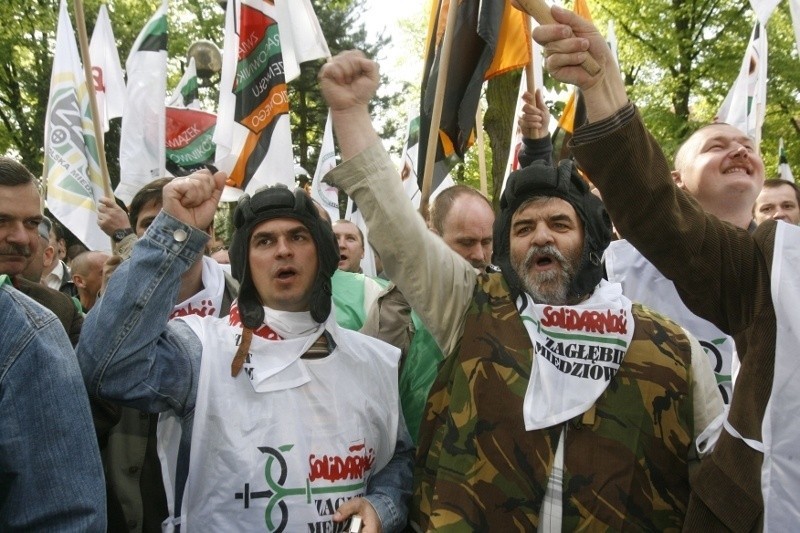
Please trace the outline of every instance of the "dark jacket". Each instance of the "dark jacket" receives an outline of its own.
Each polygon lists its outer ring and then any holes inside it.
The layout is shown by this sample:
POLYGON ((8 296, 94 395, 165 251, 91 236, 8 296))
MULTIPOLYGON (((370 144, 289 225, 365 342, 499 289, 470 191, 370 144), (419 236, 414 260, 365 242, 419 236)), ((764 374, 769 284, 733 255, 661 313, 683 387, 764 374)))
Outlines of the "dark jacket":
MULTIPOLYGON (((752 235, 704 212, 697 202, 675 186, 670 176, 670 166, 638 114, 628 107, 607 120, 592 124, 575 133, 573 153, 602 194, 605 204, 620 235, 628 240, 668 278, 673 281, 683 301, 692 312, 714 323, 723 331, 734 337, 741 366, 730 406, 729 421, 745 438, 761 441, 762 421, 772 388, 776 342, 776 318, 770 289, 771 269, 776 225, 773 220, 762 223, 752 235)), ((683 531, 759 531, 763 520, 763 502, 761 488, 762 455, 725 431, 721 435, 713 452, 705 458, 693 479, 691 497, 683 531)))

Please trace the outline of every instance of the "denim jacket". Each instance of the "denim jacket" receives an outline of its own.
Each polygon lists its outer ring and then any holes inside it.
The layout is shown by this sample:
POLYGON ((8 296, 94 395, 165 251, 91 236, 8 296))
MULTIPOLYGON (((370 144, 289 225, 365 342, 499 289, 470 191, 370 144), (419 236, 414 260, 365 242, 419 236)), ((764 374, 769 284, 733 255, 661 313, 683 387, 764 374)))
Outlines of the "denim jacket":
MULTIPOLYGON (((208 238, 207 234, 161 212, 135 246, 130 260, 125 262, 115 271, 103 296, 87 316, 78 348, 84 378, 91 394, 150 412, 174 411, 182 420, 184 440, 189 442, 197 392, 202 346, 198 338, 182 320, 168 321, 180 284, 180 278, 202 251, 208 238)), ((399 531, 405 524, 410 494, 414 448, 405 426, 401 424, 394 456, 388 465, 372 477, 365 497, 377 511, 385 531, 399 531)), ((186 472, 186 465, 179 465, 177 470, 186 472)))
POLYGON ((6 276, 0 276, 0 531, 53 531, 98 532, 106 530, 106 500, 103 473, 87 395, 73 350, 61 324, 54 314, 2 281, 6 276))

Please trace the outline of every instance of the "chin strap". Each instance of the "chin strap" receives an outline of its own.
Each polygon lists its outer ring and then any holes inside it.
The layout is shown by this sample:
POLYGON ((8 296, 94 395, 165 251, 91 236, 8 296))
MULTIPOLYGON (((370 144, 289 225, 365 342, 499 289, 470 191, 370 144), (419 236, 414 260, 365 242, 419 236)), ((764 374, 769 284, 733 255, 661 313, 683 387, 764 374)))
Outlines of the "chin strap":
POLYGON ((233 359, 231 365, 231 376, 235 378, 240 372, 246 359, 251 343, 253 335, 253 330, 245 325, 242 331, 242 338, 234 358, 233 359))

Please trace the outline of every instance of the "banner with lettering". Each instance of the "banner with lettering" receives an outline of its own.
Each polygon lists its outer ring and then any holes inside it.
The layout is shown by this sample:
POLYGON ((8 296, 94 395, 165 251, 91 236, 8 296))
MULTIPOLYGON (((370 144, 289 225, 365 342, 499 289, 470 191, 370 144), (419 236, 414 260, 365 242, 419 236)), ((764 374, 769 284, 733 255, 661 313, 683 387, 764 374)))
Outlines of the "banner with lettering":
POLYGON ((167 170, 176 176, 187 175, 196 170, 203 168, 214 160, 215 146, 212 139, 216 124, 216 115, 200 110, 186 108, 166 107, 166 146, 167 170))
POLYGON ((591 407, 605 390, 624 358, 633 336, 634 324, 630 300, 623 295, 621 285, 603 280, 588 300, 573 306, 556 306, 534 303, 527 294, 520 297, 521 315, 534 347, 534 355, 530 379, 524 400, 523 413, 526 430, 540 429, 561 423, 583 413, 591 407))
POLYGON ((68 12, 66 0, 62 0, 60 4, 55 50, 47 111, 45 116, 44 163, 43 175, 47 181, 46 202, 51 213, 91 250, 110 251, 110 241, 97 224, 97 200, 104 195, 104 186, 99 164, 98 140, 95 136, 88 88, 68 12))
POLYGON ((229 177, 223 197, 224 201, 233 201, 244 192, 252 192, 263 186, 281 183, 291 188, 294 184, 294 165, 291 139, 287 82, 299 73, 298 62, 329 55, 327 48, 318 46, 320 40, 324 43, 316 18, 308 2, 264 2, 253 0, 230 0, 227 7, 217 127, 213 139, 217 146, 216 163, 219 169, 228 172, 229 177), (310 33, 295 34, 298 28, 311 28, 310 33), (299 41, 309 46, 298 46, 299 41))

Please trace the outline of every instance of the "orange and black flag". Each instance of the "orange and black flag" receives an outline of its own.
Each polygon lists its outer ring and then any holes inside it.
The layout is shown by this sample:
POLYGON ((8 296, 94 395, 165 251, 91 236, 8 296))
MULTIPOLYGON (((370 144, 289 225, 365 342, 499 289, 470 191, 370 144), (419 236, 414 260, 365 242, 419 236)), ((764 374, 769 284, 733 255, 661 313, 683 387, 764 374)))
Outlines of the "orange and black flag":
POLYGON ((277 13, 274 3, 269 1, 237 0, 228 2, 218 118, 213 140, 216 144, 216 166, 229 173, 228 186, 240 191, 252 192, 262 186, 283 183, 288 186, 294 186, 294 167, 289 118, 289 107, 277 13))
MULTIPOLYGON (((475 118, 484 80, 516 68, 523 68, 531 59, 531 40, 524 14, 511 6, 509 0, 453 0, 458 11, 454 28, 452 50, 443 95, 443 107, 431 191, 435 190, 453 167, 462 160, 466 151, 474 142, 475 118)), ((425 152, 428 142, 433 107, 437 91, 436 82, 441 60, 442 46, 448 11, 452 0, 440 0, 432 2, 421 91, 420 120, 420 146, 417 175, 421 189, 424 174, 425 152)))
MULTIPOLYGON (((575 88, 566 103, 558 122, 558 124, 552 135, 553 153, 553 161, 559 161, 562 159, 572 158, 571 151, 568 146, 569 141, 574 133, 575 128, 585 123, 587 116, 585 106, 580 90, 575 88)), ((574 12, 587 20, 592 21, 590 12, 585 0, 575 0, 574 8, 574 12)))

